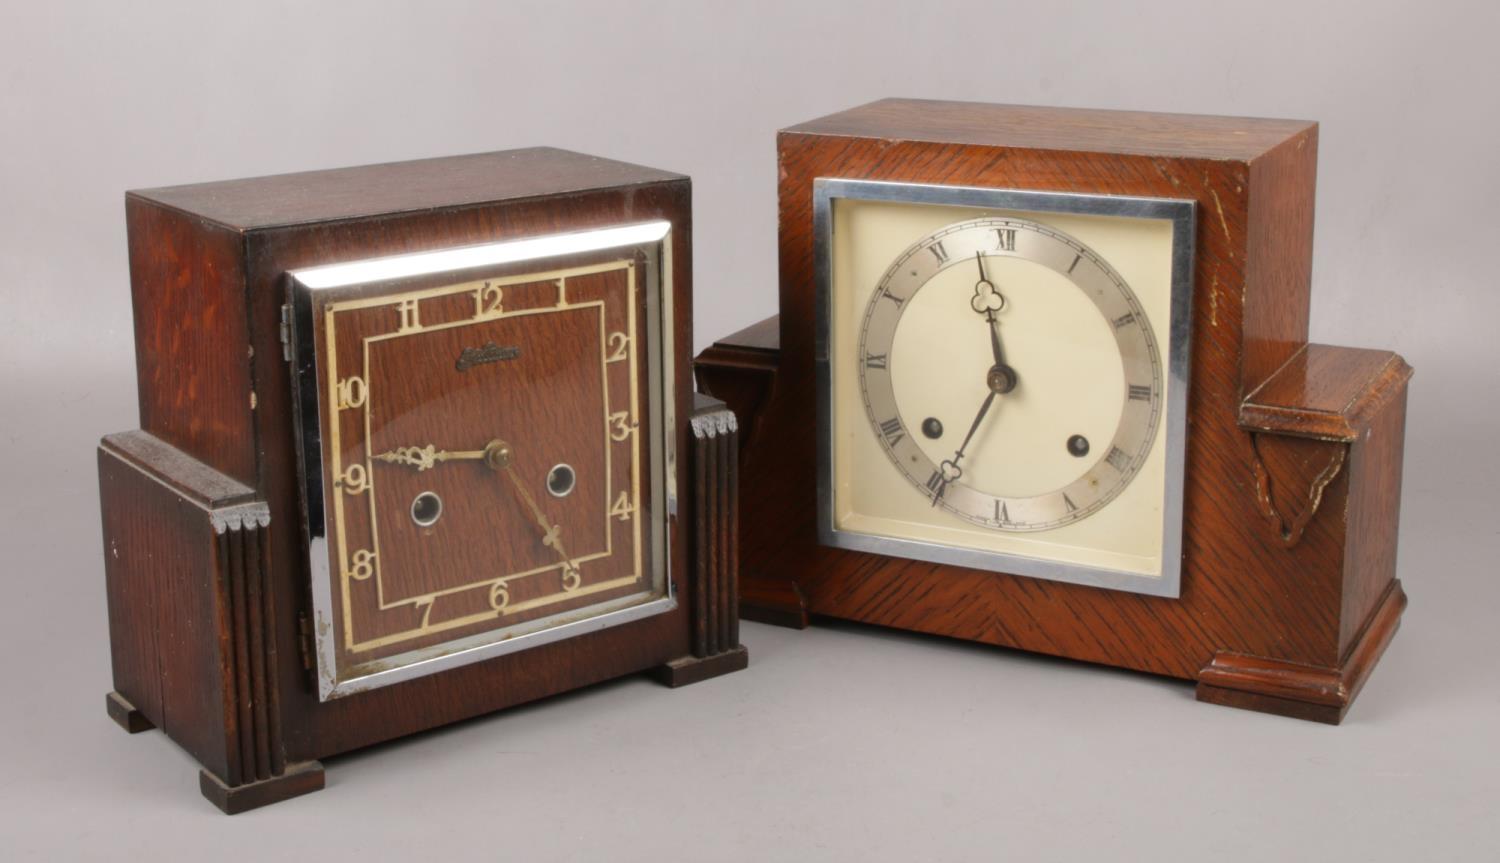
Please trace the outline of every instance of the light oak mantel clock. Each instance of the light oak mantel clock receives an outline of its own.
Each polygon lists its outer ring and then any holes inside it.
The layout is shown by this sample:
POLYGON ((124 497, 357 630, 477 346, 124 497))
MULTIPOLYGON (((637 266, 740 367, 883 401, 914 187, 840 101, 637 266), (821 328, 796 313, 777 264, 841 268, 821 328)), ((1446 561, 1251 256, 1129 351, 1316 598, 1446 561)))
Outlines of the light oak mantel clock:
POLYGON ((734 560, 735 417, 690 389, 690 183, 682 176, 557 150, 535 149, 133 192, 127 203, 142 428, 104 438, 98 451, 115 690, 108 711, 131 732, 158 726, 202 762, 202 792, 233 813, 322 787, 319 758, 643 669, 676 686, 745 667, 738 640, 734 560))
POLYGON ((1307 343, 1317 125, 1301 122, 887 99, 784 130, 779 136, 780 315, 713 345, 695 363, 701 386, 729 403, 744 423, 741 566, 745 616, 799 626, 819 614, 996 644, 1194 680, 1201 700, 1338 723, 1395 631, 1406 599, 1394 570, 1408 365, 1393 353, 1307 343))

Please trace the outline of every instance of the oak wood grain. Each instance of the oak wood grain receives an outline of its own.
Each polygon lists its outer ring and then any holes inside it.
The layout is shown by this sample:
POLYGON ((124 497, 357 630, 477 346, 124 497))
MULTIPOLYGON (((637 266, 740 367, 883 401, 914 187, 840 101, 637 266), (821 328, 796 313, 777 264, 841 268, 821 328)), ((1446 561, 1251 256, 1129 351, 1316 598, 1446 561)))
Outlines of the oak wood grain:
POLYGON ((687 180, 683 175, 551 147, 528 148, 138 190, 128 193, 128 200, 148 201, 239 232, 343 220, 365 220, 373 215, 390 216, 551 196, 587 193, 602 189, 687 180))
POLYGON ((137 431, 106 436, 98 450, 105 565, 115 691, 217 776, 237 783, 243 766, 240 713, 235 698, 232 612, 223 591, 226 561, 219 556, 222 548, 214 523, 215 515, 245 504, 253 490, 226 476, 208 471, 187 454, 137 431))
POLYGON ((1356 440, 1382 412, 1386 402, 1400 395, 1413 372, 1403 359, 1392 352, 1307 344, 1246 398, 1240 409, 1241 426, 1284 434, 1347 441, 1356 440))
MULTIPOLYGON (((1347 394, 1360 423, 1401 425, 1405 380, 1396 365, 1373 377, 1365 354, 1305 352, 1317 128, 1303 122, 884 100, 784 130, 779 137, 780 293, 779 340, 739 335, 716 344, 698 358, 698 379, 755 430, 742 455, 742 599, 746 617, 803 625, 813 613, 1035 651, 1194 680, 1222 654, 1339 673, 1341 662, 1389 634, 1367 626, 1372 600, 1387 593, 1394 574, 1366 524, 1389 521, 1393 503, 1373 501, 1400 471, 1400 448, 1288 438, 1289 422, 1246 428, 1245 418, 1263 419, 1273 411, 1246 406, 1245 395, 1258 391, 1256 406, 1294 408, 1305 420, 1327 399, 1347 394), (815 510, 813 180, 823 177, 1189 199, 1198 203, 1180 598, 1158 598, 841 550, 817 544, 815 510), (1312 513, 1288 543, 1283 519, 1266 517, 1267 500, 1287 511, 1312 513), (1304 355, 1316 363, 1297 394, 1293 359, 1304 355), (1349 500, 1367 500, 1372 514, 1351 530, 1349 500)), ((1268 676, 1261 685, 1250 671, 1235 677, 1243 705, 1295 714, 1268 676)))
MULTIPOLYGON (((159 725, 203 763, 202 792, 226 811, 240 811, 322 787, 320 758, 633 672, 677 668, 666 677, 680 684, 744 667, 746 655, 724 613, 734 608, 723 529, 693 540, 691 507, 667 514, 669 564, 680 607, 665 614, 328 702, 318 700, 308 658, 310 574, 298 469, 291 371, 283 358, 280 327, 289 271, 316 265, 657 220, 670 222, 669 364, 664 397, 673 401, 676 426, 665 430, 673 453, 687 453, 691 405, 692 233, 689 179, 680 175, 549 148, 535 149, 131 192, 127 195, 143 431, 113 436, 100 445, 100 476, 116 697, 108 702, 112 714, 159 725), (693 660, 688 610, 708 589, 709 569, 719 575, 714 590, 717 653, 693 660), (216 540, 216 517, 246 505, 265 515, 252 533, 216 540), (715 567, 693 566, 700 550, 715 567)), ((536 472, 545 429, 582 412, 581 401, 644 375, 645 335, 630 364, 618 363, 588 387, 562 369, 538 369, 581 391, 576 398, 509 406, 537 427, 519 434, 538 453, 520 456, 536 472)), ((456 344, 432 342, 396 357, 379 374, 398 412, 416 413, 432 393, 402 367, 451 363, 456 344)), ((428 426, 399 429, 391 417, 381 431, 422 436, 471 426, 481 402, 470 400, 428 426)), ((598 320, 591 329, 540 333, 548 348, 598 356, 598 320)), ((642 434, 651 433, 647 380, 640 377, 642 434)), ((678 470, 673 497, 691 502, 690 473, 678 470)), ((443 572, 426 572, 412 589, 445 583, 443 572)), ((715 506, 728 513, 728 490, 715 489, 715 506)), ((609 287, 579 283, 577 297, 609 287)), ((600 459, 582 451, 576 458, 585 467, 600 459)))
POLYGON ((984 103, 973 102, 887 98, 786 128, 787 134, 876 139, 888 142, 921 142, 999 148, 1069 151, 1195 159, 1249 160, 1316 125, 1306 121, 984 103))
POLYGON ((235 479, 249 482, 255 475, 254 442, 250 430, 252 384, 250 346, 237 353, 225 350, 226 345, 246 343, 247 326, 241 235, 199 218, 127 196, 126 211, 141 429, 235 479))

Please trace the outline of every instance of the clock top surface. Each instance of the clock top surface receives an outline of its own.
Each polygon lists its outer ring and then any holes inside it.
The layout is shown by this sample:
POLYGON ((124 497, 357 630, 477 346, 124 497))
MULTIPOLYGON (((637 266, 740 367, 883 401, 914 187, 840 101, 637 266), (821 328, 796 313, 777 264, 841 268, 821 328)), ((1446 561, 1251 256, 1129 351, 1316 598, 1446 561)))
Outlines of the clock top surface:
POLYGON ((1295 136, 1317 127, 1310 121, 993 104, 970 102, 887 98, 783 129, 783 134, 822 135, 1048 150, 1062 150, 1220 160, 1251 160, 1295 136))
POLYGON ((152 201, 242 231, 494 202, 685 180, 684 175, 550 147, 529 148, 130 191, 126 196, 152 201))

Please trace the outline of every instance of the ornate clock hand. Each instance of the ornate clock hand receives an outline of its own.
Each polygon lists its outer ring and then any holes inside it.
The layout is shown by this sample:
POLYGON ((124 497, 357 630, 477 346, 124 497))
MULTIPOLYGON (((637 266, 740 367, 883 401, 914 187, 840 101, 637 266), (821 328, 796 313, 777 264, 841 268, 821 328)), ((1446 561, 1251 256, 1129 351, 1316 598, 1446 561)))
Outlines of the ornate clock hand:
POLYGON ((993 363, 986 376, 987 387, 989 391, 959 448, 952 459, 946 459, 940 464, 937 482, 933 489, 932 505, 936 506, 949 484, 962 476, 963 471, 960 463, 968 446, 998 395, 1011 392, 1017 384, 1017 374, 1005 361, 999 331, 998 312, 1005 307, 1006 301, 988 278, 981 252, 976 252, 975 257, 980 276, 969 304, 976 313, 983 314, 989 326, 993 363))
POLYGON ((579 585, 578 567, 567 553, 561 539, 561 526, 550 522, 541 508, 511 467, 511 451, 509 445, 498 439, 490 442, 482 451, 452 451, 438 450, 434 445, 397 447, 373 457, 388 463, 411 467, 420 472, 430 469, 440 462, 463 460, 480 460, 493 470, 503 471, 530 512, 541 532, 543 545, 555 550, 563 560, 565 588, 571 590, 579 585))
POLYGON ((456 460, 480 460, 485 458, 486 451, 446 451, 436 449, 435 445, 429 444, 423 447, 414 446, 400 447, 375 455, 374 458, 390 463, 411 467, 420 472, 433 468, 437 463, 456 460))
POLYGON ((1010 392, 1016 385, 1015 373, 1009 366, 998 364, 990 369, 985 379, 989 390, 960 446, 956 451, 953 458, 944 460, 940 465, 938 485, 934 488, 932 505, 936 506, 949 483, 961 477, 963 473, 960 463, 965 456, 967 448, 993 404, 997 396, 1010 392))
POLYGON ((563 582, 565 590, 572 590, 578 587, 581 579, 576 564, 566 551, 561 538, 561 525, 551 524, 545 513, 514 471, 512 465, 512 452, 508 444, 498 439, 490 442, 479 456, 491 470, 503 473, 510 481, 515 491, 529 510, 541 532, 543 545, 553 549, 561 557, 563 565, 563 582))
POLYGON ((976 260, 980 274, 980 279, 976 284, 974 296, 970 300, 971 308, 976 312, 984 315, 989 325, 994 366, 1006 366, 999 331, 998 312, 1005 307, 1006 301, 987 277, 984 266, 982 253, 976 252, 976 260))

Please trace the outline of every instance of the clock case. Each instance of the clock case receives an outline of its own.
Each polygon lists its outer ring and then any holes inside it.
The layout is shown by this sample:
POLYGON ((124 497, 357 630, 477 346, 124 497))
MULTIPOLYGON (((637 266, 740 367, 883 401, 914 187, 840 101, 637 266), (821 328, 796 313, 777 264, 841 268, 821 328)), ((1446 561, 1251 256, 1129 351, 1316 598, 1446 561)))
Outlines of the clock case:
POLYGON ((555 149, 540 148, 129 192, 126 205, 140 405, 140 429, 104 437, 97 451, 114 690, 106 698, 107 712, 130 733, 158 727, 200 761, 202 793, 230 814, 323 787, 322 758, 630 673, 648 671, 675 687, 746 667, 748 655, 739 644, 735 568, 737 423, 722 404, 692 392, 688 355, 692 344, 690 182, 688 177, 555 149), (318 697, 291 374, 284 352, 285 274, 309 266, 658 220, 671 223, 671 321, 675 427, 667 432, 677 463, 676 510, 668 513, 668 557, 677 607, 668 612, 325 702, 318 697))
POLYGON ((1407 599, 1395 572, 1406 392, 1411 368, 1394 353, 1308 343, 1317 125, 1307 122, 886 99, 786 129, 779 134, 780 314, 715 343, 694 362, 700 388, 726 401, 742 421, 742 529, 741 588, 745 618, 799 627, 820 615, 983 642, 1196 681, 1198 699, 1329 723, 1340 722, 1398 626, 1407 599), (818 541, 815 183, 823 179, 1190 200, 1196 213, 1180 588, 1179 597, 1150 596, 832 547, 818 541))

